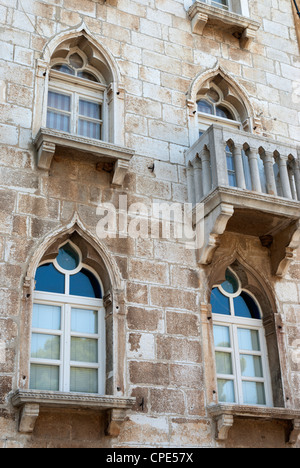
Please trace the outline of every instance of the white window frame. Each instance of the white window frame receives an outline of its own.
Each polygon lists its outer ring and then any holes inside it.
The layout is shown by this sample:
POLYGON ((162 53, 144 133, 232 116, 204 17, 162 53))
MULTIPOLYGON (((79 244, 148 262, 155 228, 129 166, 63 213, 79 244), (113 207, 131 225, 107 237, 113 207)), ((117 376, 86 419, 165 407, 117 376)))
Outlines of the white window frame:
MULTIPOLYGON (((70 132, 63 132, 78 136, 79 137, 85 137, 78 134, 78 122, 80 117, 79 110, 79 100, 82 99, 101 105, 101 119, 97 120, 83 115, 83 119, 93 121, 100 123, 101 129, 101 141, 107 141, 107 112, 105 104, 106 100, 106 87, 99 83, 90 82, 87 80, 71 76, 52 70, 50 73, 50 77, 48 89, 48 96, 50 91, 63 95, 70 96, 70 112, 64 111, 58 111, 59 113, 70 115, 70 132)), ((47 96, 46 121, 47 119, 49 106, 47 96)), ((56 109, 50 108, 52 110, 57 111, 56 109)))
POLYGON ((106 388, 106 350, 105 311, 103 299, 99 299, 70 295, 70 276, 73 276, 84 268, 92 272, 99 283, 103 292, 102 282, 96 272, 88 266, 82 263, 81 253, 72 242, 66 241, 62 246, 68 243, 78 252, 80 260, 78 267, 72 271, 65 270, 58 265, 56 258, 53 262, 46 261, 42 262, 39 266, 46 264, 52 263, 58 271, 65 274, 65 294, 51 293, 47 292, 35 291, 33 298, 33 304, 52 305, 61 308, 61 330, 54 330, 35 328, 31 325, 31 332, 30 337, 34 333, 60 336, 60 359, 58 360, 36 358, 30 357, 30 364, 50 365, 59 366, 59 392, 70 392, 70 371, 71 367, 78 367, 89 368, 98 370, 98 394, 104 395, 106 388), (71 336, 87 338, 97 339, 98 343, 98 363, 88 363, 71 361, 70 353, 71 349, 71 336), (88 334, 81 332, 75 332, 71 331, 71 312, 72 308, 77 308, 97 311, 98 315, 98 333, 94 334, 88 334))
MULTIPOLYGON (((235 401, 227 404, 237 404, 241 405, 245 404, 244 399, 242 385, 243 381, 262 382, 264 386, 266 405, 255 404, 255 406, 272 407, 273 403, 268 353, 266 342, 265 330, 263 324, 262 319, 250 319, 242 317, 238 317, 234 315, 234 304, 233 299, 239 296, 243 291, 253 298, 258 308, 262 318, 262 311, 255 297, 248 291, 242 289, 238 278, 239 284, 239 290, 234 294, 228 294, 222 287, 218 285, 214 287, 219 289, 221 293, 229 298, 231 316, 227 315, 212 313, 213 322, 213 326, 225 326, 229 328, 231 344, 231 347, 214 347, 215 352, 223 352, 230 353, 232 357, 233 374, 226 374, 216 373, 216 379, 232 380, 234 383, 235 401), (245 377, 241 375, 240 358, 240 354, 256 355, 261 357, 263 377, 245 377), (243 328, 249 330, 254 330, 258 331, 260 348, 260 351, 247 351, 239 349, 238 335, 237 328, 243 328)), ((226 405, 226 402, 221 403, 226 405)))

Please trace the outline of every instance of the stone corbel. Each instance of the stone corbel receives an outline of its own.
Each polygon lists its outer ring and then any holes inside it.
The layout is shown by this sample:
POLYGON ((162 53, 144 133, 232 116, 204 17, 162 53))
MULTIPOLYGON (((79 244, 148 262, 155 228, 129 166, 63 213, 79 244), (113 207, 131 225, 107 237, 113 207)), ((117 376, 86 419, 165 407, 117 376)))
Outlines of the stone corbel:
POLYGON ((206 265, 211 263, 214 254, 220 243, 220 238, 225 231, 228 221, 232 217, 234 213, 234 208, 232 204, 221 203, 205 218, 203 227, 204 231, 203 236, 203 243, 202 247, 198 251, 197 257, 198 259, 198 263, 201 264, 206 265))
POLYGON ((38 415, 39 417, 40 408, 39 404, 30 403, 26 403, 22 408, 20 412, 19 427, 19 432, 24 433, 32 433, 34 429, 38 415))
POLYGON ((252 29, 251 27, 247 27, 243 32, 240 39, 240 44, 241 48, 248 49, 249 49, 251 44, 255 38, 257 29, 252 29))
POLYGON ((291 431, 289 435, 289 443, 292 444, 296 444, 299 436, 300 434, 300 419, 294 419, 292 422, 292 427, 291 431))
POLYGON ((203 34, 203 31, 207 23, 209 18, 207 14, 201 13, 197 13, 193 18, 191 22, 192 30, 192 32, 201 35, 203 34))
POLYGON ((227 440, 229 431, 230 430, 234 423, 234 419, 233 415, 223 414, 217 419, 216 424, 216 440, 222 441, 227 440))
POLYGON ((112 182, 112 186, 116 187, 120 187, 123 185, 125 176, 128 171, 129 167, 129 161, 117 160, 114 165, 114 169, 112 182))
POLYGON ((274 236, 274 240, 270 248, 271 254, 271 262, 272 266, 273 274, 280 277, 284 277, 289 267, 290 263, 294 258, 296 251, 300 245, 300 220, 287 228, 283 231, 274 236))
POLYGON ((38 149, 37 154, 37 164, 40 169, 50 170, 51 163, 53 159, 55 152, 56 146, 55 144, 50 142, 44 141, 38 149))
POLYGON ((121 426, 126 416, 126 411, 122 409, 113 409, 107 412, 107 427, 105 432, 106 436, 111 437, 118 437, 120 433, 121 426))

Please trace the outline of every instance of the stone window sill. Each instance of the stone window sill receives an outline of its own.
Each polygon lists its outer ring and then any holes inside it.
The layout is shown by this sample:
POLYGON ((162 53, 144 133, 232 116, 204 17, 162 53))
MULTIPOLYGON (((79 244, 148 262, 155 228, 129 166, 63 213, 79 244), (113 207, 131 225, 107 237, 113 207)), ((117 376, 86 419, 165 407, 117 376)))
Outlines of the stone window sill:
POLYGON ((218 404, 207 407, 207 410, 209 415, 215 420, 216 426, 216 440, 223 441, 227 440, 229 431, 234 424, 234 420, 237 418, 247 418, 265 420, 282 420, 290 423, 290 431, 288 441, 291 444, 295 444, 300 433, 300 410, 296 410, 283 408, 274 408, 255 406, 218 404))
POLYGON ((102 141, 90 139, 46 128, 41 128, 38 133, 34 141, 34 144, 37 151, 37 164, 39 168, 49 170, 56 150, 62 148, 93 157, 96 164, 96 169, 99 170, 103 169, 112 172, 112 186, 123 186, 124 178, 128 170, 130 161, 134 154, 133 150, 127 148, 102 141))
POLYGON ((120 427, 126 416, 127 411, 131 409, 135 402, 135 398, 118 397, 107 395, 104 396, 100 395, 76 393, 69 393, 33 390, 17 390, 12 396, 12 405, 20 410, 19 428, 19 432, 26 433, 33 433, 35 424, 41 410, 45 409, 49 410, 54 409, 73 409, 88 410, 96 412, 100 412, 106 414, 107 420, 107 424, 106 435, 112 437, 117 437, 120 431, 120 427))
POLYGON ((260 26, 260 23, 251 19, 232 12, 221 9, 205 3, 201 1, 196 1, 189 9, 188 14, 192 24, 192 32, 202 35, 205 27, 208 24, 232 33, 236 37, 240 40, 240 46, 243 48, 248 48, 255 37, 256 33, 260 26))

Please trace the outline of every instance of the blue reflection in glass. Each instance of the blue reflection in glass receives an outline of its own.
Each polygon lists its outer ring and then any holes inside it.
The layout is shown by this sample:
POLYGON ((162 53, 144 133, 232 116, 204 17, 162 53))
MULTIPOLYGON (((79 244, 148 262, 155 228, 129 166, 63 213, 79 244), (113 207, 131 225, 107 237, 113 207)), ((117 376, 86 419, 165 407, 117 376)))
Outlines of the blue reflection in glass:
POLYGON ((225 296, 220 292, 218 288, 214 288, 212 291, 211 297, 212 313, 226 315, 230 315, 230 309, 229 298, 225 296))
POLYGON ((234 298, 234 305, 235 315, 239 317, 258 319, 260 319, 261 318, 258 306, 257 305, 251 296, 244 292, 242 292, 240 296, 236 298, 234 298))
POLYGON ((70 294, 75 296, 88 297, 100 299, 102 298, 102 292, 98 281, 94 275, 88 270, 83 268, 80 272, 70 277, 70 294))
POLYGON ((225 291, 230 294, 233 294, 237 292, 239 288, 239 283, 237 278, 233 275, 229 269, 226 270, 226 276, 225 274, 226 281, 221 284, 223 285, 221 285, 224 290, 225 291))
POLYGON ((70 271, 75 270, 78 266, 80 261, 78 253, 75 250, 69 243, 66 243, 60 250, 59 248, 59 253, 57 257, 57 261, 60 267, 68 271, 70 271))
POLYGON ((49 292, 61 294, 65 294, 65 275, 56 270, 52 263, 51 264, 47 264, 40 266, 37 270, 35 279, 36 281, 36 291, 49 292))

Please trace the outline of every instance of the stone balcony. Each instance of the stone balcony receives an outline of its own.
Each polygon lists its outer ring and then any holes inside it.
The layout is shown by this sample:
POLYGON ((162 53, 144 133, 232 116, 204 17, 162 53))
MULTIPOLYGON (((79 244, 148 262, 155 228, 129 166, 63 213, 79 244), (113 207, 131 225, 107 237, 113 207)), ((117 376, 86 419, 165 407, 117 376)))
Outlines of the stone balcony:
POLYGON ((195 212, 200 203, 204 205, 204 242, 198 253, 199 264, 210 264, 221 237, 225 230, 232 232, 259 237, 263 245, 269 248, 271 253, 272 270, 275 275, 283 276, 294 253, 300 244, 300 173, 299 148, 238 130, 212 125, 186 153, 189 200, 193 205, 195 212))
POLYGON ((203 0, 202 1, 196 0, 190 8, 188 14, 191 21, 192 31, 197 34, 202 35, 206 25, 210 25, 218 29, 221 29, 230 33, 240 40, 240 46, 243 48, 248 48, 255 37, 257 32, 260 27, 260 23, 249 18, 241 15, 238 8, 238 12, 233 11, 228 7, 221 5, 217 2, 212 0, 207 1, 203 0))

